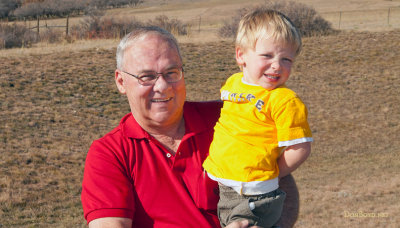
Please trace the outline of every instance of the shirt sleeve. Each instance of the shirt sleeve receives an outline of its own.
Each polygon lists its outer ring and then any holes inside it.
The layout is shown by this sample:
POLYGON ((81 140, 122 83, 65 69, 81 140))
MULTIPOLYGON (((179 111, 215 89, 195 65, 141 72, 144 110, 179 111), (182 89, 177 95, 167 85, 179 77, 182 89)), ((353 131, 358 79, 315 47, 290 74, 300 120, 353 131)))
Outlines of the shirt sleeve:
POLYGON ((297 97, 295 97, 286 102, 279 106, 273 114, 277 129, 278 146, 281 147, 285 146, 289 146, 306 142, 313 142, 312 135, 307 119, 307 109, 303 102, 297 97))
POLYGON ((82 185, 82 192, 81 197, 85 218, 88 223, 96 218, 109 217, 116 217, 133 218, 134 212, 134 192, 132 180, 129 176, 126 168, 123 164, 125 163, 122 155, 118 151, 114 150, 112 145, 97 140, 93 142, 88 152, 85 164, 84 175, 82 185))

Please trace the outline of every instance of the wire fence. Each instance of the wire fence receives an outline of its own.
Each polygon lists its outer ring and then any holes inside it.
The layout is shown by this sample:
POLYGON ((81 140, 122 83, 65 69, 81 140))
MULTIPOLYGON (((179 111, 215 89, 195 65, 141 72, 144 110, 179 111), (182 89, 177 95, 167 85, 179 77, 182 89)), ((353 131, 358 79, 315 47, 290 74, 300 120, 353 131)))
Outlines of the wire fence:
POLYGON ((49 29, 56 28, 65 28, 65 35, 68 36, 69 34, 69 16, 67 16, 65 20, 65 24, 63 25, 49 25, 47 24, 47 20, 44 20, 44 25, 41 25, 40 21, 40 17, 37 17, 36 23, 35 26, 33 26, 31 27, 30 23, 27 25, 25 20, 25 25, 28 29, 35 30, 36 30, 37 35, 39 38, 40 34, 41 28, 49 29))
POLYGON ((343 30, 366 30, 375 31, 393 29, 400 28, 400 8, 390 8, 386 9, 366 10, 346 11, 342 11, 325 13, 321 13, 321 16, 327 20, 332 23, 333 28, 343 30))
MULTIPOLYGON (((319 13, 325 20, 329 21, 334 29, 343 30, 376 31, 396 29, 400 29, 400 7, 396 8, 379 9, 367 10, 341 11, 333 12, 319 13)), ((192 32, 203 32, 207 30, 217 30, 215 21, 211 15, 207 12, 197 16, 194 16, 189 22, 193 28, 191 28, 192 32)), ((223 20, 218 23, 221 27, 224 22, 223 20)), ((229 21, 228 15, 225 20, 229 21)))

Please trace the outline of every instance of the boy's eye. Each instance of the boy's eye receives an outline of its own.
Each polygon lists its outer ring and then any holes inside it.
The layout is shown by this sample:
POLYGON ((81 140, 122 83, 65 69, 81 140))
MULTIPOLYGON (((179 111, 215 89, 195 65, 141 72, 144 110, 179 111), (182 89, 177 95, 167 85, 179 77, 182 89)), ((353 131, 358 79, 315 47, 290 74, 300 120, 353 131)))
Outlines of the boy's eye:
POLYGON ((293 60, 288 58, 283 58, 283 61, 291 63, 293 62, 293 60))

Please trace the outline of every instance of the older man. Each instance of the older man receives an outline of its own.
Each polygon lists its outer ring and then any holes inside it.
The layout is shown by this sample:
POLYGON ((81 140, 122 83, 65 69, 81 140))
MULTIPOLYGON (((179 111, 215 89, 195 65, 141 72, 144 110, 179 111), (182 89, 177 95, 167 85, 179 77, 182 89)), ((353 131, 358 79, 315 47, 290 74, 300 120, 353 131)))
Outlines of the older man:
MULTIPOLYGON (((182 61, 178 45, 174 37, 164 30, 153 27, 136 29, 121 40, 117 50, 117 69, 115 73, 115 80, 119 91, 127 96, 131 112, 121 119, 120 125, 100 139, 93 142, 86 159, 82 193, 82 201, 85 217, 90 227, 219 227, 216 208, 218 199, 218 187, 203 171, 202 164, 208 153, 208 148, 212 138, 214 125, 218 118, 221 104, 217 102, 185 102, 186 94, 182 61)), ((246 227, 246 222, 235 223, 228 227, 246 227)), ((290 220, 297 216, 295 212, 290 220)))

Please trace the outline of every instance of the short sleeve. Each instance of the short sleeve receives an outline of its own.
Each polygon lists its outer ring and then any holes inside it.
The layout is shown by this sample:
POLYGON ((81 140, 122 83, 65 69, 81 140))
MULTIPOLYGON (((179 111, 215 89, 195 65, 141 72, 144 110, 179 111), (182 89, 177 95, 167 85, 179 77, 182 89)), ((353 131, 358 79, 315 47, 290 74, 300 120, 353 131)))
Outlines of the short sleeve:
POLYGON ((128 174, 127 169, 124 165, 124 158, 119 152, 113 149, 113 146, 99 140, 93 142, 88 152, 85 164, 84 175, 82 185, 82 192, 81 197, 85 218, 89 224, 93 219, 105 217, 116 217, 133 218, 134 212, 134 193, 133 184, 128 174))
POLYGON ((296 144, 313 141, 311 131, 307 119, 307 109, 303 102, 298 97, 294 97, 276 108, 273 113, 273 117, 275 121, 277 132, 278 145, 279 147, 295 145, 296 144))

